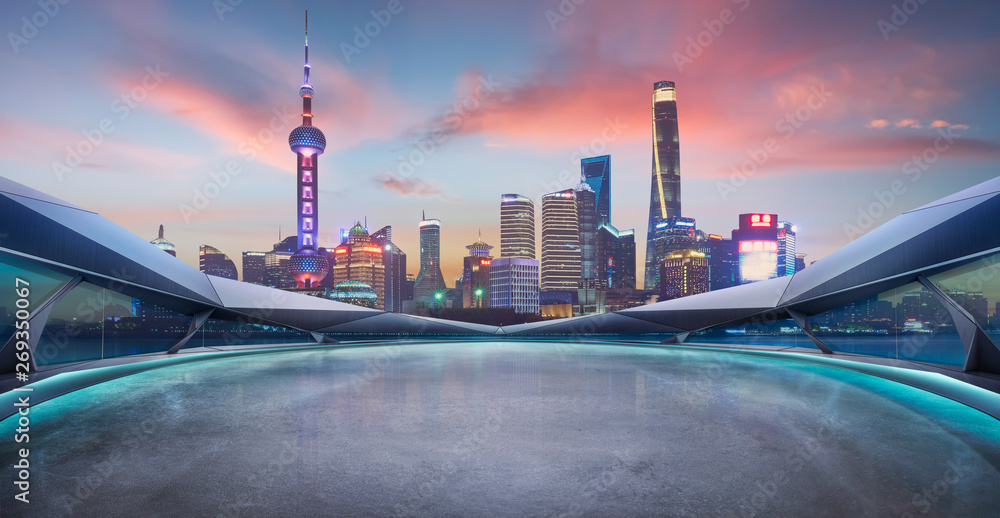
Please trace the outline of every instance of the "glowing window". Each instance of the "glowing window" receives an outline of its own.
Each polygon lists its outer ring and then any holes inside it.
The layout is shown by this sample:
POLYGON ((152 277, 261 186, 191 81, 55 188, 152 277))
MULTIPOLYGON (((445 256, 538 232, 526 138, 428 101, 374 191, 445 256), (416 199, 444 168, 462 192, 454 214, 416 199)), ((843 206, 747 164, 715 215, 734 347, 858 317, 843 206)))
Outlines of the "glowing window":
POLYGON ((303 186, 302 197, 305 199, 313 199, 313 194, 312 187, 305 186, 304 188, 303 186))
POLYGON ((303 237, 303 246, 313 246, 313 239, 311 234, 304 234, 303 237))
POLYGON ((312 171, 310 170, 303 170, 302 173, 302 182, 307 183, 311 183, 313 182, 313 178, 312 171))
POLYGON ((305 231, 309 231, 313 230, 313 222, 312 218, 304 218, 303 221, 303 230, 305 231))
POLYGON ((313 214, 313 204, 310 202, 304 202, 303 205, 302 213, 306 215, 310 215, 313 214))

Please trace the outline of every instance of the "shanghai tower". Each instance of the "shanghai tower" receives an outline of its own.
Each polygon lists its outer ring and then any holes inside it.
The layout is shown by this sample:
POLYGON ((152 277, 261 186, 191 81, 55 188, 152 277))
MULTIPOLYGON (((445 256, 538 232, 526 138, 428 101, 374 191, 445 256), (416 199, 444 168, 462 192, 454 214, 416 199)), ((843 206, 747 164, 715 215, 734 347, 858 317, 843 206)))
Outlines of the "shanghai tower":
POLYGON ((658 290, 659 272, 659 265, 667 253, 666 235, 671 221, 681 216, 679 152, 678 129, 675 84, 671 81, 660 81, 655 83, 652 99, 652 111, 653 147, 650 204, 647 234, 644 285, 645 290, 658 290))

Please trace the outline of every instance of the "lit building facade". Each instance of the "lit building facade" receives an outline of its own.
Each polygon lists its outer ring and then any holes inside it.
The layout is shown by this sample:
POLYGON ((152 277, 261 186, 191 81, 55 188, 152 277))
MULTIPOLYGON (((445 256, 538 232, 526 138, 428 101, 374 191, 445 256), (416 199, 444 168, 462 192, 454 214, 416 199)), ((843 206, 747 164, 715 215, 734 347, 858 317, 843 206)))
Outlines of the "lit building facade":
POLYGON ((420 268, 414 288, 414 300, 419 304, 435 304, 442 299, 437 296, 447 289, 440 267, 440 241, 441 221, 436 219, 426 219, 425 214, 420 222, 420 268))
POLYGON ((610 154, 601 156, 591 157, 581 159, 581 172, 583 179, 595 194, 595 206, 597 221, 596 226, 610 224, 610 154))
POLYGON ((402 304, 404 300, 409 300, 406 296, 407 287, 406 262, 406 254, 392 241, 391 226, 386 226, 371 234, 371 241, 383 249, 382 261, 385 270, 384 277, 385 288, 384 299, 384 311, 402 312, 402 304))
POLYGON ((530 199, 520 194, 502 194, 500 206, 500 258, 513 257, 531 259, 536 259, 536 248, 535 219, 534 204, 530 199))
POLYGON ((652 101, 653 156, 649 214, 648 222, 644 285, 646 290, 654 290, 658 288, 658 278, 662 259, 666 256, 665 241, 661 236, 667 228, 662 223, 681 216, 681 203, 678 128, 675 84, 671 81, 660 81, 655 83, 652 101))
POLYGON ((713 291, 731 287, 739 284, 739 259, 736 242, 731 239, 726 239, 719 235, 709 234, 706 242, 708 253, 710 273, 710 290, 713 291))
POLYGON ((176 257, 176 248, 174 244, 164 238, 164 226, 160 224, 158 233, 158 237, 150 242, 150 243, 164 251, 170 255, 176 257))
POLYGON ((463 281, 462 285, 463 299, 462 307, 469 308, 484 308, 489 306, 490 270, 493 257, 488 254, 494 247, 482 241, 481 236, 476 242, 466 247, 470 252, 463 260, 463 281))
POLYGON ((786 221, 779 221, 777 229, 778 252, 777 263, 777 276, 784 276, 793 275, 796 271, 796 239, 797 227, 791 223, 786 221))
POLYGON ((242 253, 242 272, 243 282, 261 285, 265 285, 266 267, 266 252, 246 251, 242 253))
POLYGON ((575 192, 572 188, 566 190, 545 194, 542 199, 541 256, 541 289, 558 291, 563 290, 576 290, 581 278, 581 256, 579 242, 579 228, 575 192))
POLYGON ((604 286, 598 274, 598 250, 597 233, 599 225, 597 213, 597 199, 596 194, 584 180, 575 188, 576 210, 576 215, 578 227, 578 243, 580 251, 580 288, 591 288, 604 286))
POLYGON ((598 229, 598 276, 607 288, 620 290, 625 289, 636 289, 636 251, 635 234, 633 229, 624 230, 620 231, 610 224, 605 224, 598 229))
POLYGON ((776 214, 751 213, 739 215, 739 228, 733 231, 733 239, 737 247, 740 283, 744 284, 771 279, 778 276, 778 222, 776 214))
POLYGON ((679 298, 709 291, 709 260, 705 253, 694 250, 685 250, 672 253, 665 258, 661 267, 660 283, 660 290, 661 300, 679 298))
POLYGON ((500 258, 491 260, 489 272, 489 304, 491 308, 513 308, 517 313, 526 314, 539 314, 539 301, 540 269, 538 260, 522 258, 500 258))
POLYGON ((334 254, 336 261, 333 267, 333 276, 336 292, 337 286, 346 281, 358 281, 366 284, 371 287, 376 296, 375 309, 385 310, 385 270, 382 262, 383 252, 383 247, 373 241, 359 221, 349 232, 348 241, 334 249, 334 254))
POLYGON ((212 246, 202 244, 199 248, 199 267, 200 271, 206 274, 233 280, 238 280, 238 273, 234 262, 225 254, 212 246))
POLYGON ((353 280, 347 280, 336 284, 329 297, 336 301, 369 308, 373 309, 377 309, 377 305, 378 297, 373 288, 365 282, 353 280))
POLYGON ((296 281, 296 287, 307 288, 318 286, 329 271, 330 266, 326 257, 318 251, 318 158, 325 151, 326 139, 322 131, 312 124, 311 104, 314 92, 309 80, 310 68, 308 56, 308 13, 306 13, 304 81, 299 91, 303 103, 302 124, 291 131, 288 140, 289 145, 297 158, 297 211, 298 249, 287 261, 288 275, 296 281))

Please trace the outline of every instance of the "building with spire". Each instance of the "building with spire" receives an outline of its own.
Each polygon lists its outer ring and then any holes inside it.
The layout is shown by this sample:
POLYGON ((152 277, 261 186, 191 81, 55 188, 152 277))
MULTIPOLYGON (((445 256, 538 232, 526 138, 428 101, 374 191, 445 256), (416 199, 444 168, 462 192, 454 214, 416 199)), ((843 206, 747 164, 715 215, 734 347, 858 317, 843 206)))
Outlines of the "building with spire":
POLYGON ((660 81, 655 83, 652 99, 653 131, 653 152, 649 214, 647 232, 644 286, 646 290, 657 290, 659 286, 659 275, 661 263, 673 247, 689 245, 685 243, 673 243, 671 237, 673 230, 673 221, 681 217, 681 195, 677 109, 675 84, 671 81, 660 81))
POLYGON ((383 247, 372 241, 367 231, 359 221, 349 231, 347 241, 334 249, 335 264, 332 269, 333 281, 336 290, 346 281, 358 281, 370 286, 375 295, 375 309, 385 310, 385 269, 383 263, 383 247))
POLYGON ((159 226, 158 237, 149 242, 172 256, 176 257, 176 249, 175 245, 164 238, 164 227, 162 224, 159 226))
POLYGON ((420 268, 414 289, 414 299, 418 305, 439 305, 445 290, 447 289, 440 266, 440 237, 441 221, 436 219, 427 219, 424 212, 420 224, 420 268))
POLYGON ((305 50, 304 80, 299 92, 303 103, 302 124, 291 131, 288 141, 291 149, 297 156, 297 224, 298 234, 297 251, 287 260, 288 275, 295 280, 297 288, 312 288, 319 285, 331 267, 326 257, 318 251, 317 237, 318 233, 318 157, 325 151, 326 139, 322 131, 312 124, 311 104, 314 92, 310 82, 310 66, 308 56, 308 14, 306 10, 305 27, 305 50))
POLYGON ((480 230, 478 241, 466 246, 469 253, 463 260, 463 302, 462 307, 469 308, 484 308, 489 307, 490 267, 493 258, 489 253, 494 247, 482 241, 480 230))

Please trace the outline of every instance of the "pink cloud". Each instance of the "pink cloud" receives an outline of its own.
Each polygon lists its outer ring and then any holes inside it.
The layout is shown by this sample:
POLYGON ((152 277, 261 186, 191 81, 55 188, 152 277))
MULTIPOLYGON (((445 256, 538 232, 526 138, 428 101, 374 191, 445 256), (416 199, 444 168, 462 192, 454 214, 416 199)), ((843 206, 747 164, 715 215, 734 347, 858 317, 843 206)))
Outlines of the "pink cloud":
POLYGON ((869 122, 866 126, 870 128, 874 128, 881 129, 886 127, 890 125, 889 121, 885 119, 877 119, 869 122))

